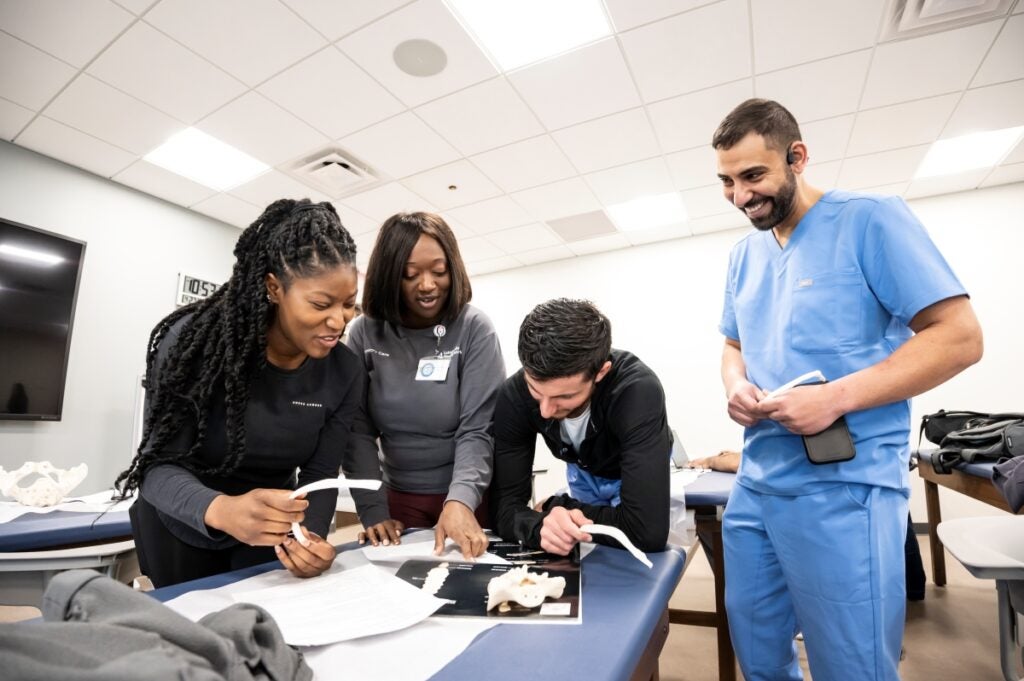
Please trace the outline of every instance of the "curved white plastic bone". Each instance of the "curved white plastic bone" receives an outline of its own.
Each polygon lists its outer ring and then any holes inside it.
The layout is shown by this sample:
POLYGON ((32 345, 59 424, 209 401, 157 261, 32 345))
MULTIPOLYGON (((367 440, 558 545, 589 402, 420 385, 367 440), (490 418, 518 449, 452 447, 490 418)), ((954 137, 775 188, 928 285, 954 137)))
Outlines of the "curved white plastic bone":
MULTIPOLYGON (((289 495, 289 499, 295 499, 300 495, 309 492, 333 488, 342 489, 359 489, 376 490, 380 488, 382 483, 378 480, 350 479, 343 477, 324 479, 307 484, 295 490, 289 495)), ((308 546, 310 542, 298 522, 293 522, 292 527, 292 533, 302 546, 308 546)))
POLYGON ((632 555, 649 569, 653 567, 653 563, 648 559, 646 555, 635 546, 621 530, 612 526, 595 524, 587 524, 579 527, 580 531, 590 534, 602 534, 614 538, 632 555))
POLYGON ((27 462, 16 470, 7 472, 0 466, 0 493, 13 498, 24 505, 38 507, 47 507, 57 504, 86 477, 89 468, 84 463, 69 469, 57 469, 48 461, 27 462), (41 476, 31 484, 23 487, 18 484, 22 479, 37 473, 41 476))
POLYGON ((488 612, 502 602, 513 601, 529 608, 537 607, 548 597, 557 599, 563 595, 566 580, 562 577, 549 577, 547 572, 541 573, 530 572, 528 566, 518 566, 490 580, 488 584, 488 612))

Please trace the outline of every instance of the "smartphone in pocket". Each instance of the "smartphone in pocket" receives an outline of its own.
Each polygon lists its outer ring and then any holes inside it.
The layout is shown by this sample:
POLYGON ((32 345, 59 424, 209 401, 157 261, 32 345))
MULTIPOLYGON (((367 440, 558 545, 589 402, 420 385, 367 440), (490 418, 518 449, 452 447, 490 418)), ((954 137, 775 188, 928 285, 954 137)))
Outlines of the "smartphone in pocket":
POLYGON ((816 464, 836 463, 850 460, 855 457, 856 451, 845 418, 841 416, 825 430, 815 434, 802 436, 807 457, 810 462, 816 464))

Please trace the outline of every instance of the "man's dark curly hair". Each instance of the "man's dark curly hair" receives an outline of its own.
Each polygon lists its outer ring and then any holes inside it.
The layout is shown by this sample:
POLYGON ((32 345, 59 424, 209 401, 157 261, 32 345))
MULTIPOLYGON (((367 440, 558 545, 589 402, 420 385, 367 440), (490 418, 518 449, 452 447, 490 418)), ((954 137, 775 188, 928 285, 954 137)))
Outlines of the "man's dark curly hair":
POLYGON ((590 301, 559 298, 538 305, 529 313, 521 324, 518 345, 518 354, 524 369, 533 378, 543 381, 583 374, 586 379, 592 379, 611 356, 611 323, 590 301))

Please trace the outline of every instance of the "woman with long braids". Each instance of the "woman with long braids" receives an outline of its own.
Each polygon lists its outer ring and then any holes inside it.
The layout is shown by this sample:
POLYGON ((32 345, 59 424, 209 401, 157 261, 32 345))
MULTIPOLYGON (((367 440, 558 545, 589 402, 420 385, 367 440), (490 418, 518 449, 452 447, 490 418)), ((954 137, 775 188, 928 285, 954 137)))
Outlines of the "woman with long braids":
POLYGON ((347 343, 365 363, 369 378, 365 405, 366 419, 359 419, 343 466, 347 477, 383 479, 386 485, 378 492, 353 491, 364 532, 359 540, 379 544, 397 543, 404 527, 435 527, 435 549, 439 551, 448 537, 456 542, 466 558, 482 554, 489 543, 481 528, 487 521, 484 493, 490 483, 493 453, 492 418, 497 391, 506 373, 495 329, 486 315, 468 304, 473 294, 454 234, 439 215, 421 212, 396 214, 383 224, 368 264, 363 294, 363 315, 353 322, 347 343))
POLYGON ((277 200, 241 234, 234 251, 236 260, 230 280, 208 298, 171 313, 154 328, 148 344, 146 372, 147 403, 143 437, 135 460, 116 480, 120 492, 141 491, 129 514, 141 569, 159 587, 273 560, 275 556, 297 577, 316 576, 332 565, 336 550, 324 540, 336 503, 336 490, 313 492, 308 498, 287 499, 296 486, 337 475, 366 383, 361 361, 338 341, 355 310, 357 286, 354 242, 329 203, 314 204, 306 200, 277 200), (303 523, 312 542, 306 547, 288 535, 292 521, 303 523))

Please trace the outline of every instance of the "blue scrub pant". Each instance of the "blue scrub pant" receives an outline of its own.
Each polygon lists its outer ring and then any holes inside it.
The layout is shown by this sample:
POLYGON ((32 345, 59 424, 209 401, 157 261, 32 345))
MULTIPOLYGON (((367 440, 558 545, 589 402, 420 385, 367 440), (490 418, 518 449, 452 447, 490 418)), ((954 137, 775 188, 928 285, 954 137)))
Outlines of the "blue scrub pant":
POLYGON ((727 608, 732 641, 746 681, 794 681, 802 678, 793 637, 798 630, 803 632, 811 675, 821 681, 896 681, 905 617, 905 571, 904 544, 907 526, 908 500, 899 490, 856 484, 841 484, 821 492, 798 496, 780 496, 759 493, 737 484, 733 489, 723 519, 727 608))

